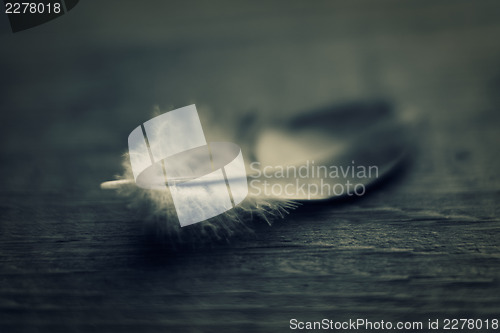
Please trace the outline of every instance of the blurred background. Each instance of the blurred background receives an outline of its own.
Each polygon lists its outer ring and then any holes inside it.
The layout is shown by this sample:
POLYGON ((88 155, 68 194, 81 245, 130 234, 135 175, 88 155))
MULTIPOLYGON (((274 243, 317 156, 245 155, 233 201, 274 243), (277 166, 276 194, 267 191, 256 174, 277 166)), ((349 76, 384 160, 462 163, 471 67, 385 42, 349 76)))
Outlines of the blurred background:
POLYGON ((287 332, 290 318, 305 320, 364 318, 375 320, 426 320, 430 318, 498 318, 500 310, 499 179, 500 71, 500 3, 496 1, 127 1, 81 1, 73 10, 51 22, 13 34, 5 14, 0 15, 0 324, 6 331, 154 331, 287 332), (99 184, 119 174, 130 131, 151 117, 156 106, 165 111, 195 103, 205 126, 207 141, 228 140, 245 146, 236 129, 250 116, 264 123, 285 120, 321 106, 377 99, 389 102, 398 114, 412 117, 416 123, 415 150, 403 174, 362 200, 302 207, 270 229, 257 230, 252 238, 206 252, 172 253, 151 246, 141 238, 141 221, 115 193, 100 191, 99 184))

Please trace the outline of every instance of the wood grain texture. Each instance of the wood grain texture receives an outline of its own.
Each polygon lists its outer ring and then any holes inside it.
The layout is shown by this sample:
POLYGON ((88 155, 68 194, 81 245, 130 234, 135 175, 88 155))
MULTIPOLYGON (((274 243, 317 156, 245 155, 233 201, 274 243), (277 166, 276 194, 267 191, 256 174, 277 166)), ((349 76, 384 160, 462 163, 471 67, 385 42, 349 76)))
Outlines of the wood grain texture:
MULTIPOLYGON (((222 3, 213 6, 180 4, 138 12, 133 3, 123 2, 122 9, 114 14, 111 0, 97 11, 93 4, 82 1, 68 16, 22 34, 2 35, 0 123, 0 332, 289 332, 289 319, 309 320, 363 318, 388 321, 409 320, 426 322, 430 318, 500 318, 500 197, 499 158, 500 7, 496 1, 371 2, 337 3, 272 2, 265 5, 222 3), (265 117, 286 117, 323 104, 385 96, 402 115, 415 117, 415 150, 402 171, 374 189, 364 199, 302 206, 271 227, 254 220, 255 233, 203 250, 170 251, 143 235, 141 216, 127 207, 127 202, 111 192, 99 191, 99 184, 118 174, 129 131, 149 117, 152 104, 183 106, 195 99, 203 114, 235 124, 249 112, 265 117)), ((213 131, 210 140, 227 139, 243 144, 227 125, 224 131, 213 131)))

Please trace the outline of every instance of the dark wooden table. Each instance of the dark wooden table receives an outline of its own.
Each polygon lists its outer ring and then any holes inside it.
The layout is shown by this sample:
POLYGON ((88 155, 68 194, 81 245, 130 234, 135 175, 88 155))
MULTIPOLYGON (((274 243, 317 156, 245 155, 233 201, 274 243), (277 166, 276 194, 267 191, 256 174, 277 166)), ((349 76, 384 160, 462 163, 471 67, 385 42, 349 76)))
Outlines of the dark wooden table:
POLYGON ((0 75, 0 332, 286 332, 293 317, 301 321, 367 319, 374 321, 423 321, 448 318, 500 318, 500 182, 499 171, 500 6, 497 1, 333 2, 294 2, 140 3, 119 1, 102 3, 83 1, 68 14, 47 24, 17 34, 1 34, 0 75), (121 172, 121 155, 126 151, 128 132, 150 117, 156 103, 164 110, 196 103, 212 141, 224 139, 243 144, 234 126, 247 114, 283 119, 320 105, 373 98, 388 99, 402 116, 412 118, 416 131, 415 148, 405 168, 361 199, 302 206, 271 227, 253 220, 254 234, 209 249, 172 251, 144 236, 141 215, 127 208, 127 201, 112 192, 100 191, 99 184, 121 172))

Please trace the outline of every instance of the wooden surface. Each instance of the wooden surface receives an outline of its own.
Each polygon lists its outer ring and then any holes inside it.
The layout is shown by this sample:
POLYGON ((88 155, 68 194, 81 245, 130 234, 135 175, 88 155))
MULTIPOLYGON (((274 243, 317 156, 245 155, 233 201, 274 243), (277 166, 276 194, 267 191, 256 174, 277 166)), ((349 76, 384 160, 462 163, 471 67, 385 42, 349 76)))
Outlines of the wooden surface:
POLYGON ((327 318, 338 321, 359 318, 390 321, 407 320, 426 322, 436 318, 500 318, 500 186, 499 169, 500 7, 496 1, 467 1, 316 3, 313 7, 304 2, 244 3, 169 3, 146 8, 122 1, 100 4, 83 1, 66 16, 35 29, 17 34, 3 33, 0 67, 0 332, 289 332, 289 319, 312 321, 327 318), (209 249, 173 251, 153 242, 143 234, 141 215, 127 208, 127 201, 111 192, 100 191, 99 184, 121 172, 121 154, 126 151, 126 139, 131 129, 150 118, 154 103, 166 109, 196 102, 204 122, 216 124, 206 135, 213 141, 223 138, 245 145, 232 128, 247 114, 256 114, 264 123, 268 117, 286 117, 320 105, 375 97, 388 99, 401 115, 413 119, 416 136, 414 152, 403 170, 360 200, 301 206, 271 227, 254 220, 255 233, 209 249))

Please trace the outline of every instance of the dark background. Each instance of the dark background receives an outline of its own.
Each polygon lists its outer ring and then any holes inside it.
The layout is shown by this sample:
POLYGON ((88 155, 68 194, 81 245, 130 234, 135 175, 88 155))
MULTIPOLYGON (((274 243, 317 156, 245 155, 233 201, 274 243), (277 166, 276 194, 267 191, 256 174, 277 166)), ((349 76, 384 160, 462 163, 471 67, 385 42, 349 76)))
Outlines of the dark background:
POLYGON ((5 15, 0 15, 0 305, 0 332, 187 332, 287 332, 291 317, 306 321, 329 319, 412 320, 427 322, 428 318, 500 318, 499 176, 500 74, 500 2, 492 1, 365 1, 248 1, 81 1, 71 12, 38 27, 12 34, 5 15), (112 192, 100 191, 99 184, 119 174, 130 130, 151 117, 155 104, 165 111, 196 102, 202 121, 216 125, 205 130, 210 142, 225 139, 244 145, 234 128, 249 113, 265 121, 270 118, 285 119, 319 106, 375 98, 390 101, 398 112, 415 120, 415 148, 405 170, 361 200, 304 206, 271 227, 259 226, 252 237, 202 251, 171 251, 150 243, 143 235, 140 215, 126 208, 127 202, 112 192))

